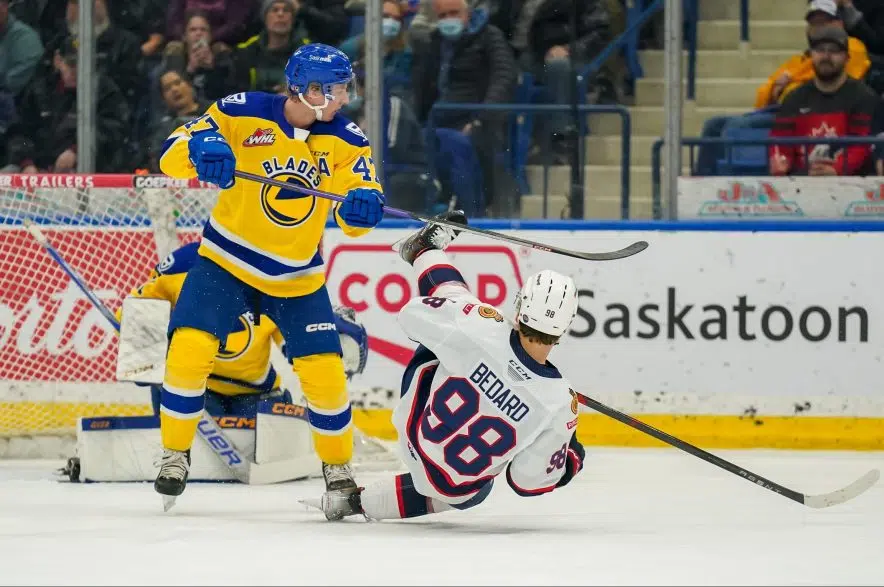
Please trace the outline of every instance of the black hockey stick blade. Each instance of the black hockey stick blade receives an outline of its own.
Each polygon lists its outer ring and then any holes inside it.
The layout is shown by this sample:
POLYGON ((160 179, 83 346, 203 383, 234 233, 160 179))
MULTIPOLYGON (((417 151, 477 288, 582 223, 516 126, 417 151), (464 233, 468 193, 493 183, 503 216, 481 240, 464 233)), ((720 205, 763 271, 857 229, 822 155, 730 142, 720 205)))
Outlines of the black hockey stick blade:
POLYGON ((872 487, 880 479, 880 472, 876 469, 871 470, 861 477, 844 488, 829 493, 816 495, 807 495, 778 484, 654 427, 582 394, 577 393, 578 400, 582 404, 661 441, 690 454, 775 493, 812 508, 826 508, 846 502, 857 497, 872 487))
MULTIPOLYGON (((639 241, 619 250, 598 253, 573 251, 520 238, 493 231, 456 223, 442 219, 417 214, 389 206, 383 206, 384 213, 396 217, 427 223, 434 223, 451 227, 463 232, 468 232, 495 239, 525 246, 538 250, 590 261, 606 261, 627 258, 643 251, 650 245, 645 241, 639 241)), ((247 172, 237 170, 233 172, 236 177, 272 186, 338 202, 342 202, 346 199, 342 196, 294 184, 287 183, 247 172)))

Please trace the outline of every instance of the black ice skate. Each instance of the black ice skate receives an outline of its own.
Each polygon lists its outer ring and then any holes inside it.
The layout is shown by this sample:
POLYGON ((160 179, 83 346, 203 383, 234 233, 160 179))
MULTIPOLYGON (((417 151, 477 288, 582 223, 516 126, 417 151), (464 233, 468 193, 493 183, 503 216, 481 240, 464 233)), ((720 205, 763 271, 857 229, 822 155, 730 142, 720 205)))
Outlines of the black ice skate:
POLYGON ((328 520, 334 521, 361 511, 361 507, 357 500, 358 509, 354 510, 350 500, 354 496, 358 497, 359 489, 353 478, 349 464, 336 465, 323 463, 322 470, 326 485, 326 493, 322 496, 321 508, 328 520))
POLYGON ((190 450, 182 451, 165 449, 160 463, 160 470, 154 485, 155 491, 163 495, 164 511, 168 511, 174 505, 176 497, 182 494, 186 486, 191 461, 190 456, 190 450))
MULTIPOLYGON (((444 250, 456 237, 461 232, 445 225, 430 222, 413 234, 397 242, 392 248, 399 252, 400 257, 411 265, 420 253, 430 249, 444 250)), ((459 209, 438 214, 435 218, 441 218, 459 224, 467 225, 466 215, 459 209)))

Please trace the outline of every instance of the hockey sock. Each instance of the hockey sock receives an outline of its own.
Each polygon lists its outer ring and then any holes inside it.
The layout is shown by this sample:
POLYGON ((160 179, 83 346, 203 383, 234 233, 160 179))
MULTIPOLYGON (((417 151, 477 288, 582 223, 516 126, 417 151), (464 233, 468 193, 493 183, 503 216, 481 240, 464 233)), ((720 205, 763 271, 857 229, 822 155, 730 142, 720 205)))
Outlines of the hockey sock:
POLYGON ((417 276, 419 295, 424 296, 436 295, 438 287, 444 284, 452 285, 459 284, 466 290, 465 280, 461 274, 450 262, 446 254, 440 250, 431 249, 422 253, 415 259, 413 267, 417 276))
POLYGON ((316 355, 294 358, 293 363, 294 369, 299 378, 303 393, 308 401, 308 417, 317 456, 324 462, 330 464, 345 464, 351 460, 353 451, 352 413, 346 385, 346 377, 341 357, 335 353, 324 353, 316 355))
POLYGON ((176 330, 173 335, 167 356, 165 376, 161 393, 160 420, 163 446, 168 449, 184 451, 191 447, 204 405, 204 395, 207 379, 213 368, 215 356, 219 348, 219 340, 211 334, 191 328, 184 327, 176 330))
POLYGON ((411 474, 399 474, 394 477, 383 480, 364 489, 361 494, 361 502, 365 515, 374 520, 412 518, 454 509, 451 505, 422 495, 414 487, 411 474))

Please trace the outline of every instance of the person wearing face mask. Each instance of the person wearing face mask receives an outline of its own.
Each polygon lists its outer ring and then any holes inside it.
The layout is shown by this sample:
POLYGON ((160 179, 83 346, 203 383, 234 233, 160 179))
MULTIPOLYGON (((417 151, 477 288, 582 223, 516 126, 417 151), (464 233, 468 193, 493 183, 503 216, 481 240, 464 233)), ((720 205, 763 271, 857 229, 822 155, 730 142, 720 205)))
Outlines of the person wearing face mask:
MULTIPOLYGON (((384 50, 383 63, 384 81, 386 89, 407 100, 411 100, 411 85, 412 51, 407 41, 407 32, 403 22, 406 5, 392 0, 383 2, 382 34, 384 39, 384 50)), ((365 56, 365 36, 361 34, 349 38, 341 44, 340 49, 354 62, 364 62, 365 56)))
MULTIPOLYGON (((434 0, 433 8, 437 21, 436 29, 431 33, 429 42, 415 47, 413 85, 415 110, 421 123, 427 123, 432 105, 438 101, 461 103, 510 103, 514 101, 518 70, 513 52, 500 29, 488 23, 488 13, 482 9, 471 10, 465 0, 434 0)), ((503 158, 502 146, 506 145, 506 114, 483 111, 449 111, 437 111, 432 121, 433 127, 456 129, 471 141, 483 171, 484 205, 490 205, 491 215, 498 217, 517 217, 519 213, 519 191, 512 173, 500 162, 503 158)))

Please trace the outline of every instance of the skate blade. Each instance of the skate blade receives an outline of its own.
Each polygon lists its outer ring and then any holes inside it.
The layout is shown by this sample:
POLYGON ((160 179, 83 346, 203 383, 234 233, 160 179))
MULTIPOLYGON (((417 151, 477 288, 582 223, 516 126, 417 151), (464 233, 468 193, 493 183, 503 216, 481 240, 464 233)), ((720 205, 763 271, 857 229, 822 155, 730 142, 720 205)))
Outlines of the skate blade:
POLYGON ((298 501, 304 505, 318 510, 323 511, 322 501, 321 498, 307 498, 298 501))
POLYGON ((176 503, 176 496, 163 496, 163 504, 164 512, 168 512, 176 503))

